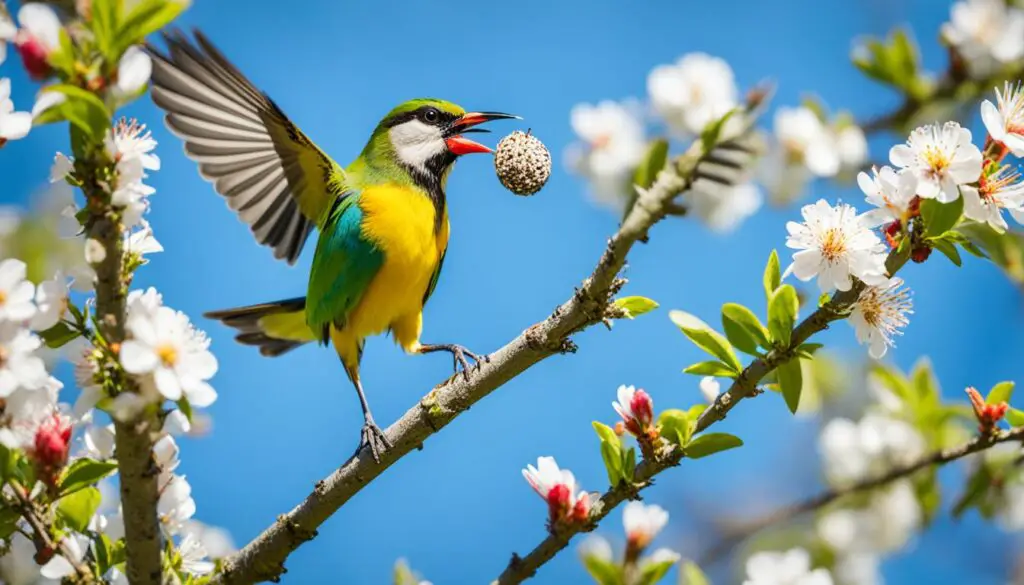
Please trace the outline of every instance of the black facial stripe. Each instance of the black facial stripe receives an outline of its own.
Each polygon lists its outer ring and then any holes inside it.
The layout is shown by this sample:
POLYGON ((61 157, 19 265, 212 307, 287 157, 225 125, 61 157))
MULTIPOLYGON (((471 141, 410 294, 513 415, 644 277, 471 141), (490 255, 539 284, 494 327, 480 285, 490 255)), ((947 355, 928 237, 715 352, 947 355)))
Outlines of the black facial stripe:
POLYGON ((388 118, 384 122, 384 126, 390 128, 403 123, 414 119, 421 118, 425 111, 429 109, 433 109, 439 113, 438 120, 434 124, 441 127, 446 127, 460 117, 433 106, 426 105, 411 111, 398 114, 388 118))

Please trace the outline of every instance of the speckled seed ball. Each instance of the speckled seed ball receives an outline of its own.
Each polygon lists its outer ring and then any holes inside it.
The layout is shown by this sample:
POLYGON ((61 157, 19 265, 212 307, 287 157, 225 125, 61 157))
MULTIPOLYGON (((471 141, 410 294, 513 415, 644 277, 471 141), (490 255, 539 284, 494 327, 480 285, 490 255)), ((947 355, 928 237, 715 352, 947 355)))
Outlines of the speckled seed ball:
POLYGON ((550 176, 552 166, 550 153, 543 143, 529 132, 515 131, 502 139, 497 146, 494 159, 497 176, 504 186, 517 195, 528 196, 534 194, 542 188, 550 176))

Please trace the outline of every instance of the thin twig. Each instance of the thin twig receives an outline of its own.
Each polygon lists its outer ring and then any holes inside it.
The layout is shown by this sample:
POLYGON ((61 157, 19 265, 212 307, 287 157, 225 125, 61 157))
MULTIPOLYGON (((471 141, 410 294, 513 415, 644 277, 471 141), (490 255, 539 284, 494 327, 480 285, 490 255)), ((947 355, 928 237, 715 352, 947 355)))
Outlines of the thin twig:
POLYGON ((911 463, 893 468, 884 474, 843 487, 830 489, 797 503, 783 507, 745 524, 738 529, 730 531, 718 542, 702 554, 699 562, 702 566, 714 562, 730 551, 734 546, 766 528, 792 520, 803 515, 820 509, 845 496, 875 489, 909 476, 923 469, 946 464, 978 452, 986 450, 997 444, 1017 440, 1024 440, 1024 426, 1014 429, 1002 431, 992 435, 979 436, 962 445, 955 447, 930 453, 911 463))
POLYGON ((55 542, 52 537, 50 528, 41 516, 26 489, 17 482, 11 481, 12 491, 18 499, 18 509, 22 516, 32 528, 33 532, 31 539, 36 545, 37 552, 52 556, 53 552, 59 552, 73 568, 76 574, 68 578, 74 583, 90 583, 94 581, 92 572, 76 559, 68 547, 63 541, 55 542))
MULTIPOLYGON (((858 281, 850 290, 834 294, 830 301, 815 311, 793 329, 789 346, 770 350, 765 357, 754 360, 738 375, 727 391, 702 413, 696 424, 694 433, 699 433, 720 420, 743 399, 755 395, 761 380, 779 365, 793 358, 797 348, 814 334, 828 327, 830 323, 844 317, 852 303, 859 297, 864 285, 858 281)), ((621 484, 610 489, 601 497, 589 524, 565 526, 550 534, 526 556, 515 555, 496 582, 500 585, 518 584, 533 576, 537 570, 567 546, 572 537, 579 533, 591 530, 618 505, 628 499, 637 498, 640 490, 649 486, 656 475, 679 464, 686 455, 679 449, 662 450, 653 460, 646 460, 636 467, 632 485, 621 484)), ((906 257, 893 251, 889 256, 887 266, 890 275, 894 275, 905 263, 906 257)))

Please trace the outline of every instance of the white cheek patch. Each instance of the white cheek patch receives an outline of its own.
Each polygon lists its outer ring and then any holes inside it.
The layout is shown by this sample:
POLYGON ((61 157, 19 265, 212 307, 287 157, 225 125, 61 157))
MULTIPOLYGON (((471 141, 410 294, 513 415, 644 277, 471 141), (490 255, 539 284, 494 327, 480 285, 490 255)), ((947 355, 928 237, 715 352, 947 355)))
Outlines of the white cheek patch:
POLYGON ((392 127, 389 131, 390 139, 400 160, 406 164, 414 167, 423 170, 428 160, 444 151, 447 147, 440 129, 415 119, 392 127))

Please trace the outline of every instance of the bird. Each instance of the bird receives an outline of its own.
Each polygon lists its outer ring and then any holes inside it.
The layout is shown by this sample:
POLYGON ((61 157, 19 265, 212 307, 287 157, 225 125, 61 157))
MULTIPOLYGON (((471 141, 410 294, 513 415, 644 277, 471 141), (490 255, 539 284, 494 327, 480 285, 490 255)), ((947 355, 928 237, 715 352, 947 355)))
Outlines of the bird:
POLYGON ((502 112, 470 111, 448 101, 431 98, 409 99, 390 110, 378 123, 358 157, 344 169, 317 146, 200 31, 164 33, 165 51, 147 45, 152 61, 151 94, 169 130, 183 141, 186 154, 262 245, 272 247, 274 257, 294 264, 314 227, 318 235, 305 296, 209 312, 204 315, 237 330, 236 341, 257 347, 263 356, 277 357, 310 342, 333 346, 348 377, 357 392, 364 418, 357 454, 367 447, 376 462, 392 445, 373 417, 358 370, 366 338, 388 332, 408 354, 451 352, 455 369, 468 376, 470 359, 478 364, 486 359, 455 343, 421 344, 423 307, 436 288, 447 250, 450 231, 445 186, 455 160, 466 154, 494 152, 488 147, 464 136, 469 133, 487 131, 477 126, 488 121, 520 118, 502 112))

